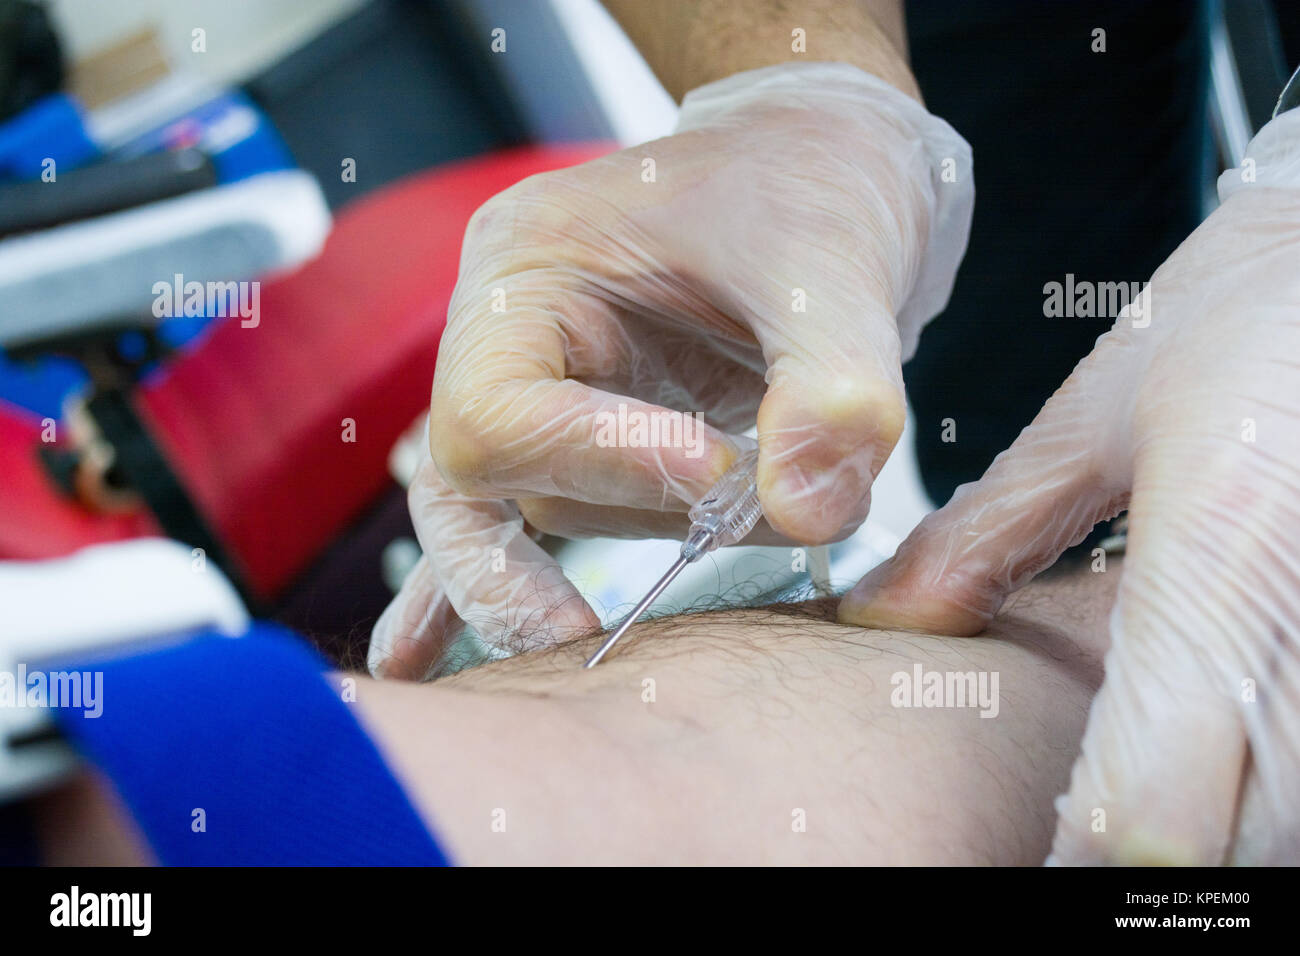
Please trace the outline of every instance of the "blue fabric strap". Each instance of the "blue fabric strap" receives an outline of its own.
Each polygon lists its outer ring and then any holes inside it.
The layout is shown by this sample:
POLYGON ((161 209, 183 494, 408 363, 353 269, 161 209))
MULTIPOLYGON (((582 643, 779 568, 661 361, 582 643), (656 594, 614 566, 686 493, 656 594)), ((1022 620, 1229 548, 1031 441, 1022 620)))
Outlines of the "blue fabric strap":
POLYGON ((174 645, 129 657, 80 664, 82 670, 102 672, 102 714, 96 718, 68 708, 57 713, 64 734, 111 779, 161 862, 168 865, 446 865, 447 861, 373 745, 323 674, 324 662, 302 642, 281 628, 261 623, 241 639, 203 632, 174 645))

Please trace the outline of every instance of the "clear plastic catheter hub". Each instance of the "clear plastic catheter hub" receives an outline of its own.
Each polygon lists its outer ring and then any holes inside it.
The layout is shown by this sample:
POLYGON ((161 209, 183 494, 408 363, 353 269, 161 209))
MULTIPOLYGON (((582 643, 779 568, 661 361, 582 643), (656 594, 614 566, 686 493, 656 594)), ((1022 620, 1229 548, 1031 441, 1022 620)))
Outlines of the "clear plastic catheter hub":
POLYGON ((763 513, 757 494, 757 473, 758 451, 754 449, 740 456, 701 500, 690 509, 689 516, 692 523, 690 531, 682 546, 681 556, 689 562, 693 562, 703 555, 716 549, 738 543, 748 535, 763 513))

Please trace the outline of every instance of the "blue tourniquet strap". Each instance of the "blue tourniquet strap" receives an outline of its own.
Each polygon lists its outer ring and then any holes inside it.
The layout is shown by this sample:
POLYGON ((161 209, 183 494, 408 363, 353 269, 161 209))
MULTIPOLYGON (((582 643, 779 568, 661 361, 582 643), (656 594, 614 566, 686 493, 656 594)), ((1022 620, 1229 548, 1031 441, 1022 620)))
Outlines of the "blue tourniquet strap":
POLYGON ((174 865, 444 865, 448 862, 339 693, 324 677, 324 662, 309 648, 282 628, 260 623, 241 639, 204 632, 177 644, 133 656, 82 664, 82 669, 102 671, 102 714, 95 718, 67 708, 57 713, 62 732, 113 781, 161 863, 174 865))

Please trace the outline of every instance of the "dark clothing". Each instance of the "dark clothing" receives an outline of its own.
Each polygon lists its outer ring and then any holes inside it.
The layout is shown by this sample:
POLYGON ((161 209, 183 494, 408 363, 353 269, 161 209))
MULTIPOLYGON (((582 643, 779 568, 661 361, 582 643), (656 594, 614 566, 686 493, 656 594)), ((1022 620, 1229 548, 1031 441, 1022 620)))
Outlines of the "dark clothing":
POLYGON ((1045 318, 1043 286, 1053 281, 1143 282, 1201 220, 1210 145, 1206 117, 1208 58, 1206 18, 1195 0, 1065 3, 1034 0, 982 3, 916 0, 906 5, 913 66, 928 108, 951 123, 973 146, 977 197, 971 238, 950 305, 923 333, 918 353, 905 370, 908 394, 918 417, 918 457, 928 493, 940 505, 959 484, 978 479, 997 453, 1011 444, 1114 318, 1045 318), (943 419, 955 420, 955 441, 943 442, 943 419), (1095 28, 1105 30, 1105 52, 1093 52, 1095 28))

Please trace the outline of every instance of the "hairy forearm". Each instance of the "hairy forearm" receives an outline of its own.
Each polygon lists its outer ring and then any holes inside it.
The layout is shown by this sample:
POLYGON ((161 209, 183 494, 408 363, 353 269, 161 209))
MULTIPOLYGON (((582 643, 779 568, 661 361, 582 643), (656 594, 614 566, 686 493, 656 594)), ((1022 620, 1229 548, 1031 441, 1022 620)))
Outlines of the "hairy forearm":
MULTIPOLYGON (((1106 624, 1120 563, 1104 574, 1079 572, 1032 584, 1016 595, 984 637, 952 639, 835 624, 833 599, 792 607, 714 612, 638 623, 614 656, 592 671, 581 668, 602 634, 476 668, 430 685, 356 679, 356 715, 452 858, 460 863, 1037 863, 1046 855, 1054 821, 1052 798, 1064 789, 1107 645, 1106 624), (901 706, 893 699, 897 674, 912 675, 918 666, 930 673, 998 674, 994 697, 975 706, 901 706)), ((108 787, 87 782, 37 801, 44 846, 50 862, 130 862, 148 858, 108 787)))
POLYGON ((907 63, 902 0, 603 0, 672 96, 679 101, 691 89, 742 71, 793 61, 833 61, 849 63, 881 78, 919 101, 920 95, 907 63), (802 43, 797 43, 795 30, 802 30, 802 43))
POLYGON ((430 686, 359 681, 358 714, 454 858, 463 863, 1038 863, 1046 856, 1054 821, 1052 798, 1064 789, 1099 673, 1114 575, 1080 574, 1025 589, 987 636, 954 639, 866 630, 833 623, 834 600, 791 608, 725 611, 639 623, 612 657, 592 671, 580 667, 601 635, 466 671, 430 686), (897 706, 893 679, 920 666, 927 672, 998 674, 996 705, 986 720, 975 707, 897 706))

